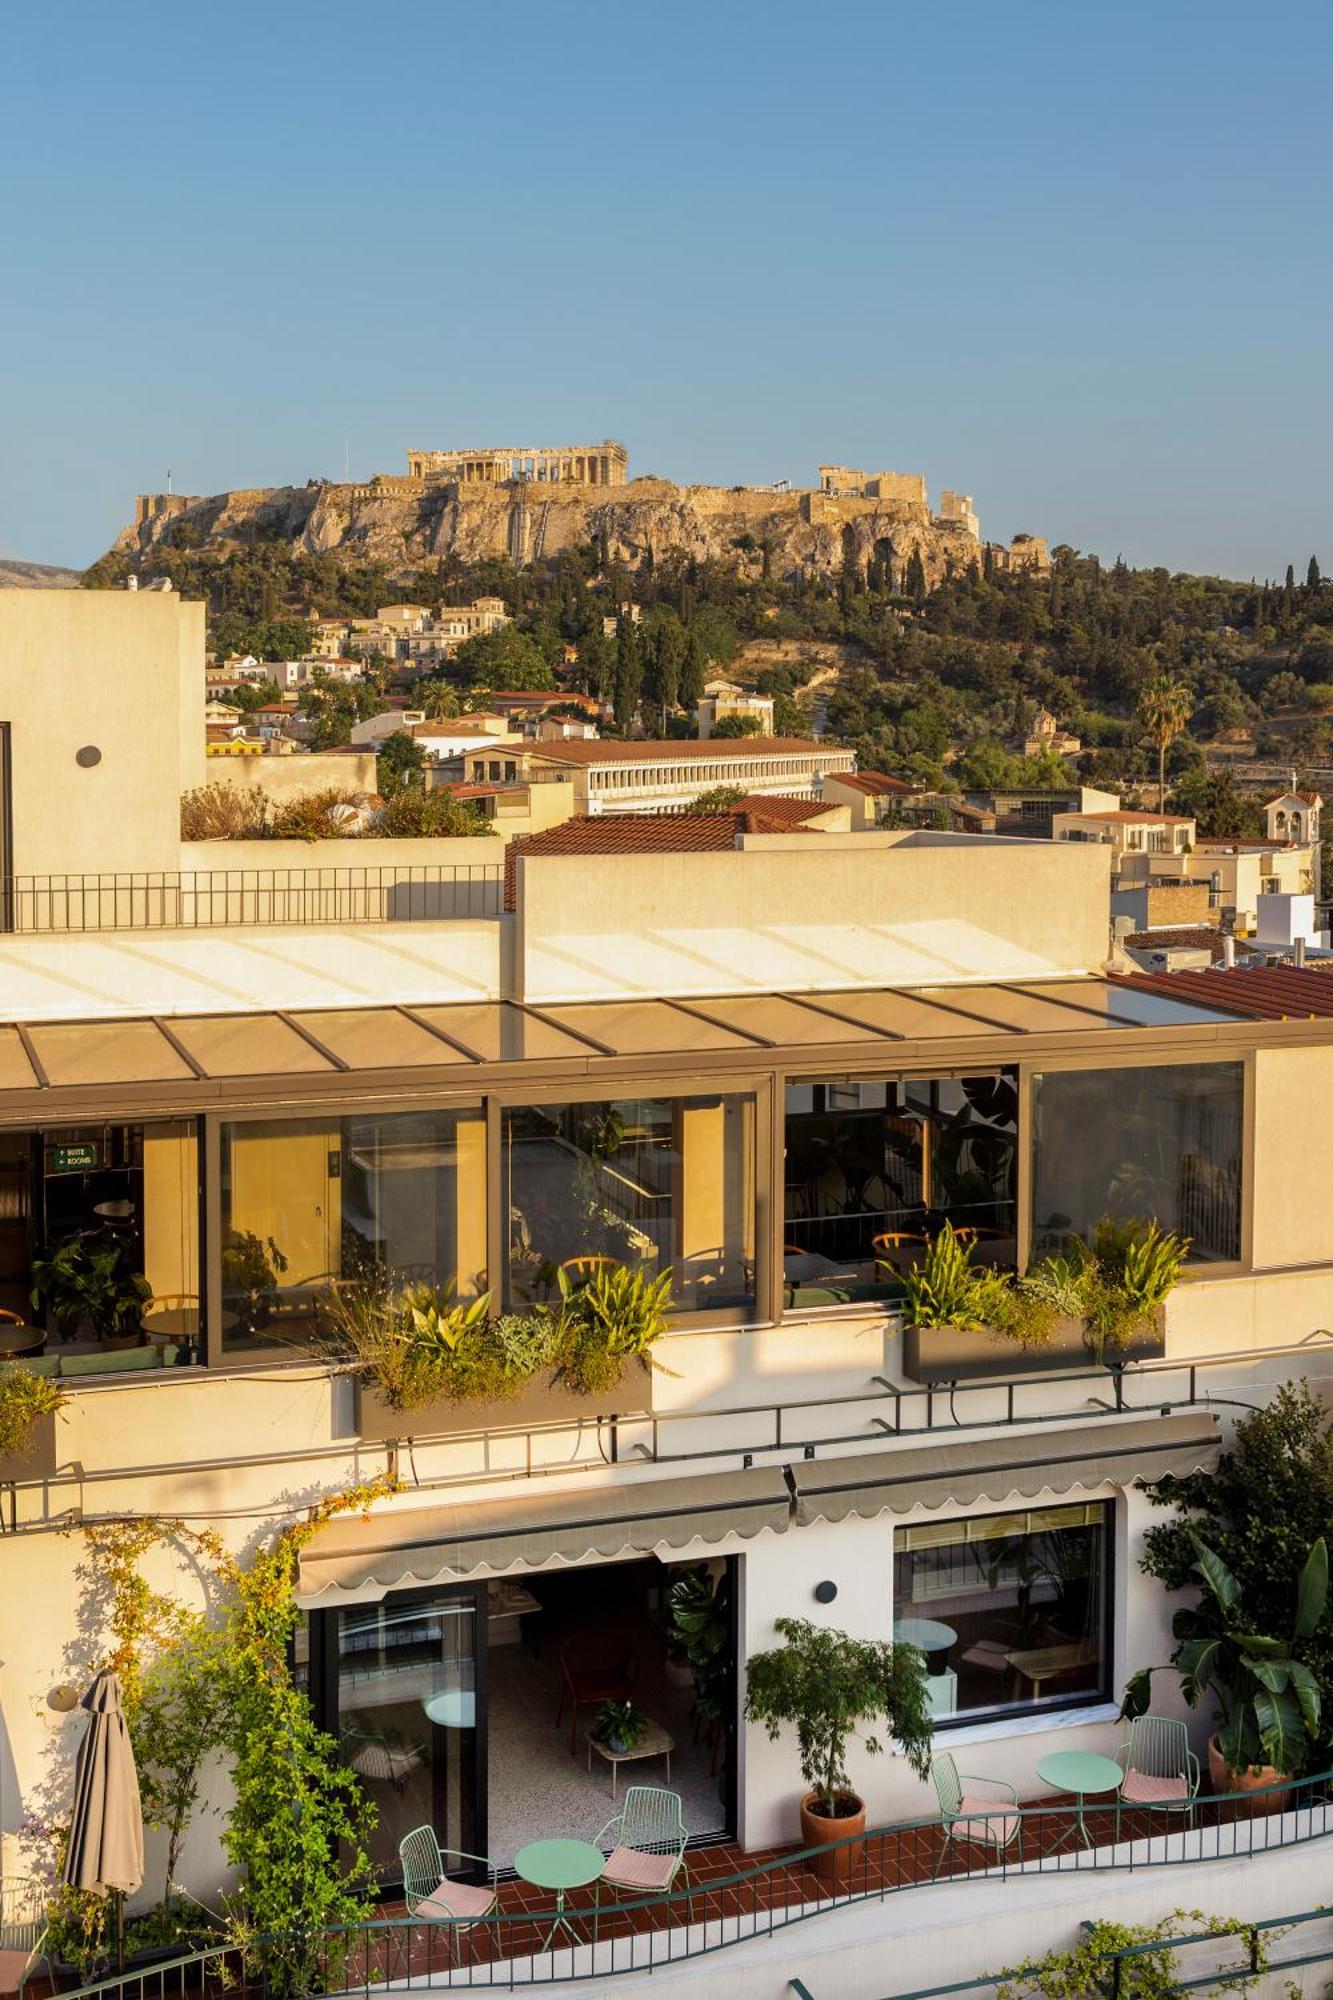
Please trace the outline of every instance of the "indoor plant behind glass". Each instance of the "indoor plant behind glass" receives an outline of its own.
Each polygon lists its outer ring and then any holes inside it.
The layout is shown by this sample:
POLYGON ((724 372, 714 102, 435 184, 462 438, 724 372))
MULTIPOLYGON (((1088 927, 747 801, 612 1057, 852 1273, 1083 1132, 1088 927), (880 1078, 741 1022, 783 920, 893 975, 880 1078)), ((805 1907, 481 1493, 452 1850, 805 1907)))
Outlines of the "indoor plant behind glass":
POLYGON ((134 1268, 131 1241, 109 1229, 83 1230, 36 1255, 32 1262, 32 1302, 45 1310, 62 1340, 73 1338, 85 1317, 91 1321, 104 1348, 120 1348, 137 1345, 142 1341, 142 1312, 153 1291, 145 1276, 134 1268))
POLYGON ((592 1735, 614 1755, 625 1755, 632 1752, 642 1739, 649 1723, 647 1715, 631 1700, 608 1700, 600 1704, 594 1722, 592 1735))
MULTIPOLYGON (((800 1803, 802 1842, 807 1848, 831 1847, 831 1853, 816 1860, 816 1873, 836 1886, 846 1886, 861 1848, 847 1837, 865 1832, 866 1802, 852 1789, 846 1764, 849 1741, 861 1725, 882 1723, 915 1773, 924 1780, 929 1774, 933 1730, 923 1654, 911 1646, 864 1640, 796 1618, 779 1618, 774 1625, 784 1644, 752 1655, 747 1665, 746 1719, 761 1724, 775 1741, 784 1725, 796 1728, 801 1773, 807 1789, 800 1803)), ((876 1735, 866 1735, 862 1745, 868 1754, 878 1754, 883 1746, 876 1735)))

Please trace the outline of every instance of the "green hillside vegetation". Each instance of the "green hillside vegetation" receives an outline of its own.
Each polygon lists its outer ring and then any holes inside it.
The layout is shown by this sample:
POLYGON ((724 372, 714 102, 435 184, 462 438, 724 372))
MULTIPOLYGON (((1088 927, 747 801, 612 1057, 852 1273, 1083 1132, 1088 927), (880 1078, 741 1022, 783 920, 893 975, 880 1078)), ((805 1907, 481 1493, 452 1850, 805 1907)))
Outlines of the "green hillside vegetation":
MULTIPOLYGON (((926 595, 919 563, 892 579, 883 564, 848 561, 838 574, 786 581, 768 576, 762 550, 736 548, 733 562, 646 558, 631 570, 594 544, 517 572, 506 562, 442 563, 394 584, 379 569, 261 544, 238 552, 155 548, 150 569, 210 606, 210 650, 279 658, 299 652, 300 621, 314 614, 368 616, 382 603, 467 601, 484 593, 503 597, 516 622, 502 634, 466 643, 443 674, 413 690, 422 705, 447 714, 489 688, 553 688, 571 645, 579 664, 557 684, 594 693, 613 704, 617 728, 629 729, 637 712, 657 732, 692 734, 692 710, 706 677, 727 667, 744 641, 763 638, 850 646, 853 660, 825 696, 829 733, 856 748, 863 764, 948 788, 1063 781, 1076 773, 1049 758, 1030 768, 1014 752, 1040 704, 1083 741, 1076 774, 1091 782, 1142 785, 1155 797, 1158 752, 1146 719, 1153 687, 1178 688, 1187 723, 1166 749, 1166 780, 1179 804, 1200 814, 1203 832, 1255 832, 1254 814, 1227 775, 1205 770, 1204 748, 1230 741, 1238 752, 1297 768, 1333 760, 1333 587, 1324 584, 1316 559, 1275 586, 1132 568, 1057 547, 1049 577, 995 575, 978 563, 926 595), (631 600, 643 608, 639 625, 622 616, 615 638, 603 636, 603 619, 631 600)), ((808 729, 795 668, 763 671, 754 684, 776 697, 779 734, 808 729)), ((324 690, 329 741, 369 696, 324 690)), ((110 555, 86 574, 86 585, 115 585, 135 566, 133 557, 110 555)))

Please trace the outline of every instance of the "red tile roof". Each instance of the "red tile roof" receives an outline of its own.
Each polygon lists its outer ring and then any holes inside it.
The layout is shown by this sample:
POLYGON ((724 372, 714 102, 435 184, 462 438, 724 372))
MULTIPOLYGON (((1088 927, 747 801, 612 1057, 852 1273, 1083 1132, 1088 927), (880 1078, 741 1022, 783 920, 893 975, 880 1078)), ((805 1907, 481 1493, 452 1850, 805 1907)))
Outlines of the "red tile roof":
POLYGON ((1192 817, 1147 811, 1123 809, 1097 812, 1087 812, 1061 816, 1114 824, 1131 824, 1150 823, 1160 825, 1189 825, 1194 823, 1192 817))
POLYGON ((513 907, 514 862, 517 855, 604 855, 733 851, 741 834, 801 832, 808 829, 768 810, 775 803, 812 803, 761 799, 752 806, 746 801, 729 810, 705 814, 650 814, 620 813, 574 818, 541 832, 516 837, 507 847, 505 857, 505 904, 513 907))
POLYGON ((896 795, 910 794, 919 789, 908 782, 885 773, 866 771, 854 773, 844 772, 836 774, 840 784, 869 796, 896 795))
POLYGON ((1333 980, 1325 966, 1283 966, 1214 967, 1208 970, 1112 975, 1126 985, 1185 1003, 1213 1006, 1228 1014, 1257 1019, 1333 1019, 1333 980))
POLYGON ((730 817, 742 817, 748 822, 741 831, 752 832, 795 830, 839 809, 833 801, 763 793, 747 795, 734 805, 724 809, 730 817), (770 823, 761 826, 759 820, 770 823))

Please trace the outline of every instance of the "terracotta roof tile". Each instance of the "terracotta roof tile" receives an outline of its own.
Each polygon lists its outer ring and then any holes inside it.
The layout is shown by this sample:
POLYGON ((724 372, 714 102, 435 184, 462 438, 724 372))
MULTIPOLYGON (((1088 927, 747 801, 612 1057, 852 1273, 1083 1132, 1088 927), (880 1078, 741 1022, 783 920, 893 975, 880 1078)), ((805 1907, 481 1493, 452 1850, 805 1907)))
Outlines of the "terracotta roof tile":
POLYGON ((1208 949, 1214 963, 1220 963, 1224 949, 1220 930, 1215 926, 1200 925, 1196 926, 1162 927, 1128 934, 1124 940, 1127 947, 1143 950, 1158 950, 1176 947, 1208 949))
POLYGON ((1213 1006, 1228 1014, 1255 1019, 1333 1019, 1333 979, 1330 966, 1254 966, 1112 976, 1115 981, 1182 1002, 1213 1006))
POLYGON ((911 794, 918 789, 909 782, 885 773, 866 771, 854 773, 842 772, 837 774, 838 783, 869 796, 896 795, 911 794))

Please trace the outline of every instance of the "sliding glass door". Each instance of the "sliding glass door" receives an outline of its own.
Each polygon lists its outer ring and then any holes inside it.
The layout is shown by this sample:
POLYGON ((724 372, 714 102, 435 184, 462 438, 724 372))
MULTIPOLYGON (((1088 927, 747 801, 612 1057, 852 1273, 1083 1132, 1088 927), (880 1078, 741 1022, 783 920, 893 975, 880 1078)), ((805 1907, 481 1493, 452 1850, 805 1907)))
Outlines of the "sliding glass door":
POLYGON ((339 1610, 321 1621, 327 1653, 323 1677, 332 1718, 345 1760, 362 1780, 379 1813, 370 1851, 381 1881, 400 1880, 398 1847, 405 1834, 423 1823, 433 1825, 442 1849, 482 1852, 486 1824, 485 1773, 486 1708, 485 1585, 397 1594, 382 1603, 339 1610))

